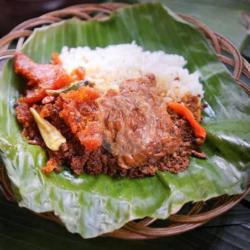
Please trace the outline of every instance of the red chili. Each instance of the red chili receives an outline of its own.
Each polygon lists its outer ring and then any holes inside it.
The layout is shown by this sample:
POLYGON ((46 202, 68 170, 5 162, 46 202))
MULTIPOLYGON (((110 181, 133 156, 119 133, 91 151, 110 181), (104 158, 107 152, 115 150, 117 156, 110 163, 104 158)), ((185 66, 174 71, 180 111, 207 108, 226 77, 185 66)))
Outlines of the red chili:
POLYGON ((206 137, 206 132, 204 128, 196 121, 193 115, 193 114, 187 107, 180 103, 170 102, 172 103, 168 103, 168 107, 177 113, 183 116, 190 124, 194 130, 194 132, 195 136, 200 138, 205 139, 206 137))

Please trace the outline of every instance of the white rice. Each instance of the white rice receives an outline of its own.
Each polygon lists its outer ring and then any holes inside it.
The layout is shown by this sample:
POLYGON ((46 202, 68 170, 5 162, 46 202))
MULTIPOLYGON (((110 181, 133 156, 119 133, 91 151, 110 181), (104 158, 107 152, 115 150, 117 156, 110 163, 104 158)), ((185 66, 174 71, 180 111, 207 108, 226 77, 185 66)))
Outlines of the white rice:
POLYGON ((81 47, 73 48, 63 47, 60 56, 64 67, 67 71, 69 73, 78 66, 82 66, 86 71, 86 79, 93 81, 99 90, 104 91, 111 88, 114 89, 118 89, 120 83, 125 80, 142 76, 149 73, 153 73, 156 77, 158 86, 164 91, 168 100, 178 100, 186 94, 197 95, 203 96, 203 91, 201 83, 199 81, 199 72, 190 73, 187 69, 184 68, 186 61, 182 56, 171 54, 167 54, 162 51, 157 51, 153 52, 147 51, 134 43, 129 44, 111 45, 105 48, 100 48, 92 49, 88 47, 81 47))

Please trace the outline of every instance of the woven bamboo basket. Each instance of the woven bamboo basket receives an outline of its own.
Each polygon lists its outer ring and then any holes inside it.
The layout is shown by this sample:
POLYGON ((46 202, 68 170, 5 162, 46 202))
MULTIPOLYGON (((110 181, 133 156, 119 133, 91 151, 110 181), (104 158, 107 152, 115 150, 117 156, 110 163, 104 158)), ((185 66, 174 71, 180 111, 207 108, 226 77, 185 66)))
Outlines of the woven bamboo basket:
MULTIPOLYGON (((172 215, 165 221, 161 221, 149 218, 130 222, 120 229, 104 235, 106 236, 124 239, 151 239, 159 237, 175 235, 185 232, 198 227, 227 211, 243 199, 250 191, 250 185, 243 194, 231 196, 224 195, 220 197, 214 198, 206 202, 199 202, 190 204, 176 214, 172 215)), ((95 19, 99 20, 108 16, 112 11, 126 6, 126 4, 118 3, 106 3, 102 4, 84 4, 72 6, 45 14, 39 17, 28 20, 18 25, 5 36, 0 39, 0 65, 6 59, 12 57, 16 50, 20 49, 25 41, 32 33, 34 28, 55 23, 68 18, 75 17, 84 20, 95 19), (16 44, 16 48, 10 48, 11 44, 16 44)), ((182 14, 177 14, 182 18, 191 23, 200 29, 211 43, 215 50, 219 60, 225 64, 231 66, 233 70, 232 76, 235 80, 235 83, 240 85, 250 95, 250 88, 242 80, 243 75, 250 80, 250 65, 240 54, 240 53, 231 42, 221 35, 212 31, 211 29, 193 17, 182 14)), ((0 186, 3 191, 6 198, 11 201, 15 201, 15 197, 12 190, 10 181, 7 175, 3 164, 0 164, 0 186)), ((59 218, 52 213, 43 213, 38 215, 63 225, 59 218)))

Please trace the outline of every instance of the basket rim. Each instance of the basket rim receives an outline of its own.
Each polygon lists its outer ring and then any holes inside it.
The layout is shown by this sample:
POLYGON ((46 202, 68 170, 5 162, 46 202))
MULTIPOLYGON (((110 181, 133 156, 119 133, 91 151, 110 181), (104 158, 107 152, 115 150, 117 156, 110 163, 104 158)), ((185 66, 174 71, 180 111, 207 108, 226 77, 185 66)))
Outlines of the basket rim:
MULTIPOLYGON (((206 212, 202 212, 203 202, 196 202, 188 215, 180 215, 176 214, 172 215, 168 218, 174 224, 168 227, 156 228, 149 227, 154 221, 154 219, 146 218, 138 222, 130 222, 120 229, 104 235, 106 236, 124 239, 150 239, 165 236, 174 235, 185 232, 200 226, 212 219, 224 213, 241 201, 250 191, 250 184, 244 193, 238 195, 217 197, 216 203, 212 209, 206 212)), ((15 27, 7 34, 0 39, 0 60, 10 58, 14 55, 15 51, 21 48, 26 38, 32 34, 34 28, 43 25, 50 25, 62 21, 66 17, 76 17, 82 20, 99 19, 112 13, 113 11, 130 5, 122 3, 104 3, 100 4, 80 4, 71 6, 44 14, 38 17, 26 20, 15 27), (7 49, 13 40, 17 40, 17 44, 16 49, 7 49), (95 12, 97 16, 90 16, 95 12)), ((221 35, 213 31, 207 26, 195 18, 181 13, 176 14, 183 19, 199 28, 201 31, 211 43, 215 50, 218 58, 221 62, 227 65, 233 66, 234 70, 232 75, 236 83, 242 87, 250 95, 250 87, 240 79, 243 74, 249 79, 250 77, 250 64, 242 57, 240 53, 228 39, 221 35), (227 51, 227 55, 222 53, 227 51)), ((11 189, 11 184, 4 167, 0 165, 0 185, 4 189, 6 198, 9 200, 15 201, 14 195, 11 189)), ((37 214, 61 224, 62 224, 58 217, 51 213, 37 214)))

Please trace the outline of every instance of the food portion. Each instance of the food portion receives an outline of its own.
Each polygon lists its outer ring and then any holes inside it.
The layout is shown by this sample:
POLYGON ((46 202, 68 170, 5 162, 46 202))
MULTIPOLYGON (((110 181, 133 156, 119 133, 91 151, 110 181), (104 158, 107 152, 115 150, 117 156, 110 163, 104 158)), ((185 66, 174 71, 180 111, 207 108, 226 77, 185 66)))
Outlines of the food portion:
POLYGON ((123 82, 120 86, 118 92, 110 91, 98 100, 99 107, 103 118, 103 129, 105 141, 111 152, 117 159, 118 165, 124 169, 131 169, 145 165, 149 165, 149 162, 154 163, 159 159, 172 154, 176 151, 180 144, 180 132, 174 124, 167 111, 166 104, 160 93, 156 87, 156 83, 154 75, 148 75, 143 77, 135 79, 131 79, 123 82))
POLYGON ((43 172, 47 174, 53 171, 60 171, 62 166, 67 166, 75 174, 85 173, 94 175, 103 173, 112 176, 116 175, 133 177, 153 176, 159 170, 177 173, 188 168, 191 154, 201 158, 206 156, 198 149, 205 141, 206 131, 200 124, 202 107, 201 101, 203 94, 198 73, 189 74, 188 70, 183 68, 186 62, 183 57, 175 55, 168 55, 161 51, 154 52, 144 51, 141 47, 133 44, 116 45, 92 50, 88 47, 68 49, 64 47, 61 54, 53 53, 51 64, 38 64, 21 52, 16 53, 14 61, 15 72, 27 80, 26 89, 22 96, 18 99, 16 106, 17 119, 23 128, 23 135, 28 139, 30 143, 39 145, 45 149, 48 155, 48 164, 42 168, 43 172))

